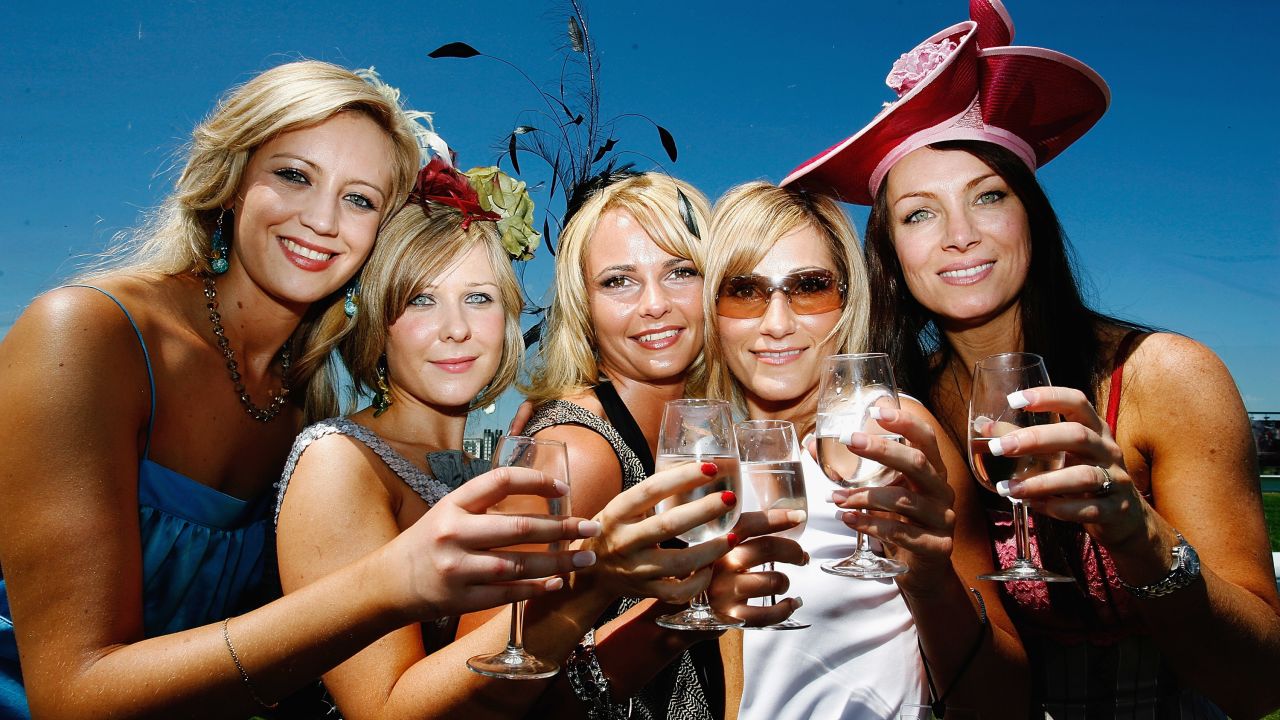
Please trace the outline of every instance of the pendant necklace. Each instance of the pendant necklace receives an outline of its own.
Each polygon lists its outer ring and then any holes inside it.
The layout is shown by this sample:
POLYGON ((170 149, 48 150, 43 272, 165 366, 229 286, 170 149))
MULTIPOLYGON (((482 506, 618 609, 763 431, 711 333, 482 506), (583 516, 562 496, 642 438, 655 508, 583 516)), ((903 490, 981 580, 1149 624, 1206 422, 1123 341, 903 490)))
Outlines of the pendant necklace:
POLYGON ((266 408, 259 408, 252 401, 243 382, 234 353, 226 337, 218 309, 216 286, 211 275, 203 273, 204 294, 206 298, 206 308, 219 347, 226 361, 226 366, 236 392, 247 414, 255 420, 266 423, 274 419, 283 407, 290 392, 289 373, 291 366, 291 353, 287 341, 280 351, 282 374, 282 383, 280 391, 274 395, 266 408))

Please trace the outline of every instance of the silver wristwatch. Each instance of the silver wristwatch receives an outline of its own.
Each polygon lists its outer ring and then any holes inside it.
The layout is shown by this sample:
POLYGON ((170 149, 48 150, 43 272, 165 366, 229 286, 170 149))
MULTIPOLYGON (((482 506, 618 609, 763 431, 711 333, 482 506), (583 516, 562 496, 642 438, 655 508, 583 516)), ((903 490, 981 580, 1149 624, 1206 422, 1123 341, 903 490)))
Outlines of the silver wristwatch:
POLYGON ((1190 585, 1201 576, 1200 560, 1195 550, 1180 533, 1175 531, 1178 542, 1171 550, 1173 563, 1169 573, 1155 583, 1139 586, 1133 586, 1121 580, 1121 586, 1137 599, 1149 599, 1167 596, 1190 585))

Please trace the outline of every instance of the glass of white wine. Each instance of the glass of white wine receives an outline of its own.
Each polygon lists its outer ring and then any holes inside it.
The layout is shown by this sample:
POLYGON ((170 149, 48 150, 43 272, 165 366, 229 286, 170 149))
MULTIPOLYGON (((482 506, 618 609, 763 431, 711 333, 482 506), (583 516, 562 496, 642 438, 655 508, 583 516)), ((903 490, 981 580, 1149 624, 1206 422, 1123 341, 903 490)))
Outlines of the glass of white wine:
MULTIPOLYGON (((740 498, 741 490, 738 455, 733 429, 730 403, 720 400, 682 399, 667 402, 664 408, 655 467, 658 472, 689 462, 716 464, 717 472, 713 478, 689 491, 663 499, 657 506, 657 511, 662 512, 709 495, 731 491, 740 498)), ((723 630, 744 625, 742 620, 714 611, 704 590, 696 596, 687 610, 659 617, 656 621, 662 627, 680 630, 723 630)), ((741 503, 736 502, 726 513, 678 536, 684 542, 694 545, 725 535, 736 523, 741 513, 741 503)))
MULTIPOLYGON (((754 496, 756 506, 761 510, 798 510, 807 512, 807 495, 800 459, 800 450, 793 423, 786 420, 746 420, 735 425, 735 435, 738 446, 741 472, 754 496)), ((770 630, 789 630, 806 628, 811 626, 788 617, 780 622, 758 628, 770 630)), ((795 526, 772 534, 799 542, 807 522, 802 522, 795 526)), ((777 603, 776 595, 771 595, 766 607, 777 603)), ((775 569, 773 561, 767 563, 770 571, 775 569)))
MULTIPOLYGON (((512 604, 512 609, 509 640, 505 649, 495 654, 474 656, 467 661, 467 666, 475 672, 487 676, 508 679, 542 679, 557 675, 559 664, 552 660, 537 657, 525 650, 523 643, 523 630, 525 603, 521 601, 512 604)), ((498 442, 493 454, 493 467, 523 467, 536 469, 569 485, 567 450, 563 442, 538 440, 525 436, 503 436, 498 442)), ((570 514, 569 493, 553 498, 530 495, 512 495, 497 505, 490 512, 510 514, 564 516, 570 514)), ((545 545, 514 546, 512 550, 531 550, 548 549, 545 545)))
MULTIPOLYGON (((859 456, 846 446, 853 432, 861 432, 893 442, 902 442, 902 436, 883 429, 877 421, 877 408, 899 408, 897 390, 888 356, 883 353, 833 355, 826 359, 821 377, 816 428, 819 464, 827 477, 840 488, 857 488, 886 485, 897 479, 897 472, 874 460, 859 456)), ((821 565, 822 570, 831 574, 862 579, 890 578, 908 572, 908 567, 900 562, 878 556, 871 550, 863 533, 855 532, 856 548, 853 554, 843 559, 821 565)))
MULTIPOLYGON (((1060 452, 1044 455, 1013 457, 995 456, 990 451, 990 441, 1020 428, 1058 422, 1057 413, 1037 412, 1009 407, 1007 396, 1016 391, 1051 385, 1042 357, 1032 353, 1013 352, 989 356, 976 363, 968 416, 969 462, 976 478, 986 489, 998 493, 1012 479, 1022 480, 1063 466, 1064 454, 1060 452)), ((1022 500, 1011 497, 1017 557, 1012 566, 993 573, 980 575, 980 579, 1004 581, 1033 580, 1048 582, 1072 582, 1073 578, 1044 569, 1034 562, 1029 553, 1028 509, 1022 500)))

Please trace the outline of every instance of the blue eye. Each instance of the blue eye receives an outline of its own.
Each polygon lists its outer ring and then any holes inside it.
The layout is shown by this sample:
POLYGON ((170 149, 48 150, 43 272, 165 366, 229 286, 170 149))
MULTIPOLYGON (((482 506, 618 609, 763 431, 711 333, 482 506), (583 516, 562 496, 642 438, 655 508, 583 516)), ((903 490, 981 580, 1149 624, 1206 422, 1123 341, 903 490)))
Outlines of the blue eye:
POLYGON ((300 184, 306 184, 309 182, 307 177, 300 171, 291 167, 287 167, 276 170, 274 174, 279 177, 288 182, 300 184))
POLYGON ((476 292, 466 296, 465 303, 479 305, 493 303, 493 298, 488 293, 476 292))
POLYGON ((912 224, 921 222, 932 217, 932 213, 924 209, 919 209, 907 215, 903 221, 906 224, 912 224))
POLYGON ((435 299, 430 294, 423 293, 412 298, 409 302, 409 306, 432 306, 436 304, 435 299))
POLYGON ((365 196, 357 193, 352 193, 345 196, 345 199, 360 208, 367 210, 376 210, 377 208, 374 202, 365 196))

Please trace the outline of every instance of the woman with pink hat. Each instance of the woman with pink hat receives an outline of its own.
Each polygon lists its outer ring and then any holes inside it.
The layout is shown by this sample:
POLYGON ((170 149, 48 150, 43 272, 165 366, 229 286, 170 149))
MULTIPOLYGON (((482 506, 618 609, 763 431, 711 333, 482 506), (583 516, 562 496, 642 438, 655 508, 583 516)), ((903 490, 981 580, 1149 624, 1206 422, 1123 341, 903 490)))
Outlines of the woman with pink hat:
MULTIPOLYGON (((1034 172, 1087 132, 1110 103, 1108 86, 1088 66, 1052 50, 1011 46, 1014 26, 1000 0, 970 0, 971 19, 936 34, 896 62, 887 82, 900 96, 859 132, 797 168, 783 183, 833 194, 846 202, 872 206, 865 245, 872 287, 872 347, 891 353, 902 390, 924 400, 957 442, 965 446, 975 363, 995 353, 1028 352, 1041 355, 1056 384, 1009 395, 1009 406, 1060 415, 1062 422, 1013 431, 989 444, 996 457, 1066 456, 1060 469, 1012 479, 1007 492, 1031 507, 1030 559, 1074 582, 1017 581, 976 585, 991 599, 998 592, 1018 634, 998 637, 1002 653, 1025 654, 1030 667, 1032 712, 1057 718, 1144 714, 1199 717, 1259 716, 1280 705, 1280 688, 1267 677, 1280 663, 1280 605, 1269 565, 1254 453, 1242 400, 1226 368, 1210 350, 1187 338, 1124 322, 1093 311, 1081 299, 1065 238, 1034 172)), ((953 477, 957 515, 954 562, 962 577, 981 564, 1009 567, 1014 561, 1008 502, 977 490, 969 478, 953 477)), ((927 608, 913 604, 926 661, 958 642, 927 608)), ((986 677, 991 693, 1008 690, 1004 678, 986 677)))

